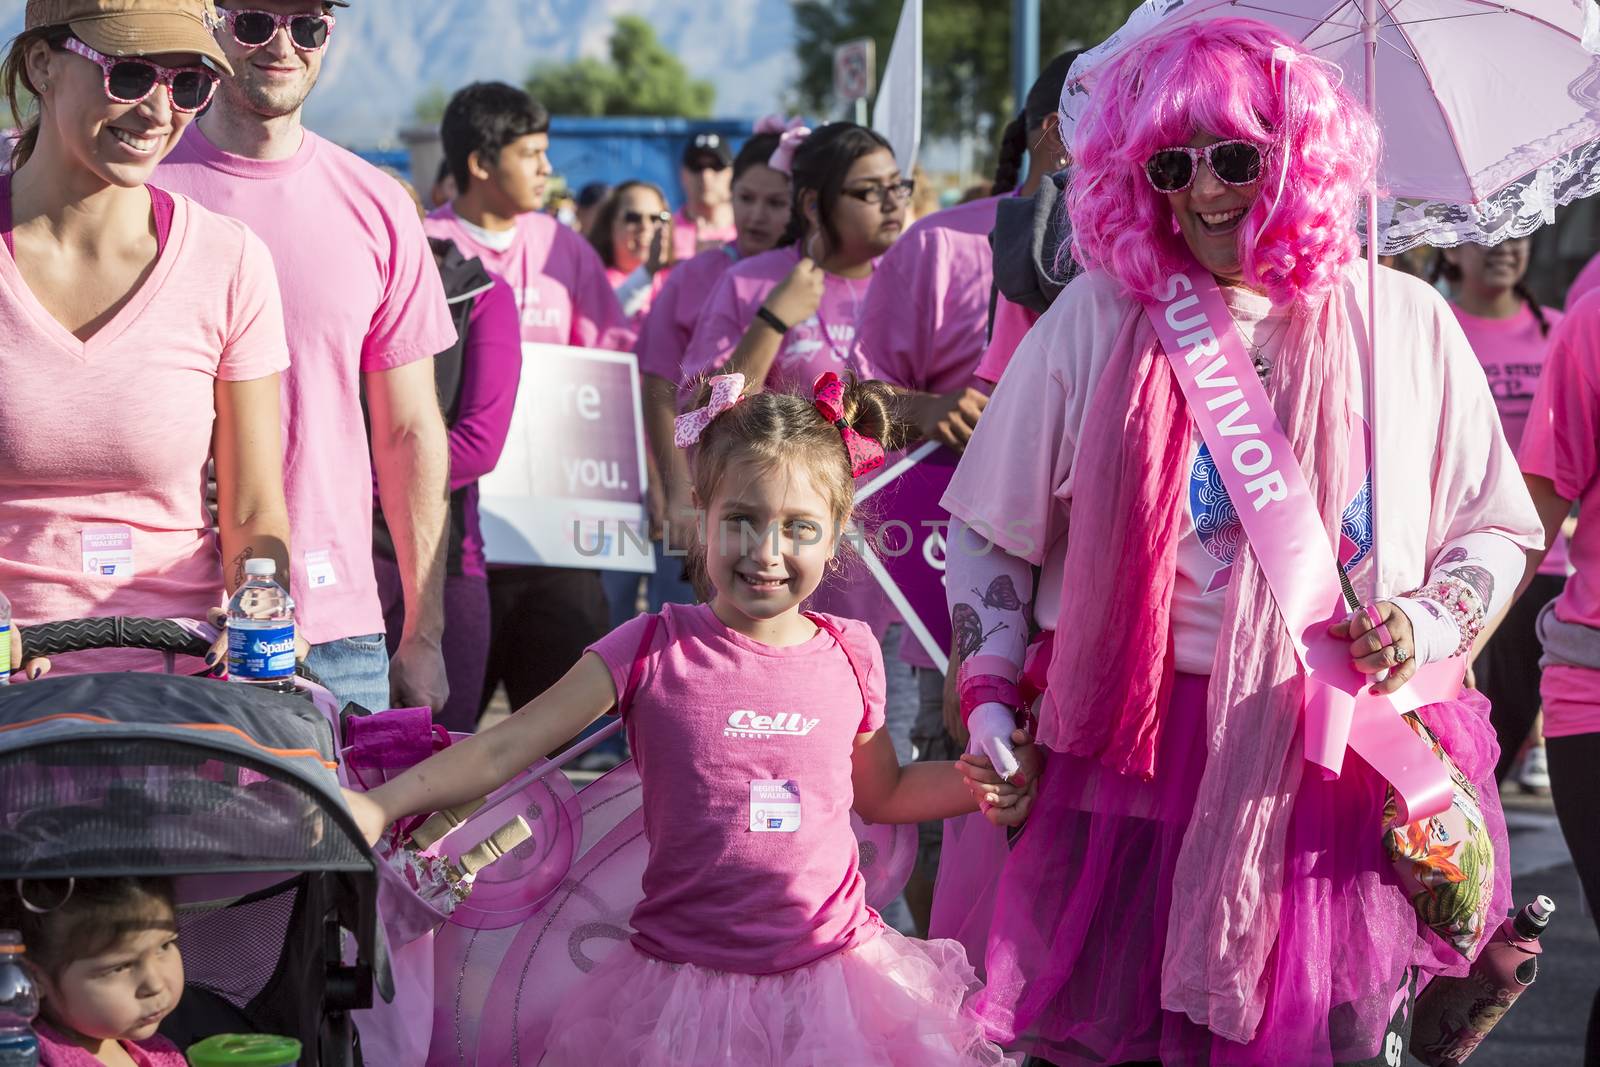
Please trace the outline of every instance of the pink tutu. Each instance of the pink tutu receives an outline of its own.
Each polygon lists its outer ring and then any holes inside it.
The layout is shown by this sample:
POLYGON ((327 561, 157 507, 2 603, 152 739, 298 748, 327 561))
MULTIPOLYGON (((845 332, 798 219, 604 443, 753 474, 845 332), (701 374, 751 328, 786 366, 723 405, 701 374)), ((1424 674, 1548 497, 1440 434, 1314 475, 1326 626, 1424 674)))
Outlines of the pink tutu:
MULTIPOLYGON (((1167 1065, 1323 1065, 1357 1062, 1373 1056, 1412 976, 1466 972, 1466 961, 1420 924, 1380 843, 1385 783, 1353 755, 1336 783, 1308 773, 1302 779, 1288 831, 1279 934, 1263 978, 1264 1014, 1250 1044, 1231 1043, 1159 1004, 1168 915, 1185 907, 1171 895, 1174 866, 1185 834, 1204 830, 1190 822, 1206 756, 1204 733, 1207 678, 1179 674, 1159 750, 1157 779, 1147 784, 1116 775, 1089 761, 1052 754, 1026 828, 1014 845, 1000 878, 987 955, 987 987, 976 1003, 992 1037, 1063 1066, 1158 1060, 1167 1065)), ((1470 781, 1478 786, 1498 861, 1490 920, 1505 913, 1510 901, 1505 829, 1492 776, 1497 750, 1484 699, 1471 693, 1420 712, 1470 781)))
POLYGON ((1016 1064, 983 1036, 969 1000, 980 987, 960 945, 952 941, 917 941, 886 928, 866 942, 791 971, 770 975, 745 975, 659 961, 626 944, 609 955, 567 998, 556 1013, 544 1067, 595 1067, 600 1064, 627 1064, 633 1067, 834 1067, 859 1064, 880 1067, 926 1067, 1016 1064))

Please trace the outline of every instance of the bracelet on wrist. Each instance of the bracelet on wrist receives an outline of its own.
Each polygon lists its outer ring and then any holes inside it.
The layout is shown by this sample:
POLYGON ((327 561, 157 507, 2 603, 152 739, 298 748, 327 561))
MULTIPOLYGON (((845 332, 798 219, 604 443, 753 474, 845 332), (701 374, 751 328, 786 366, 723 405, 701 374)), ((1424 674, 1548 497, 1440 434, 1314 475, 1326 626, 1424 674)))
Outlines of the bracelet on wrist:
POLYGON ((1403 596, 1436 604, 1457 624, 1461 639, 1452 656, 1460 656, 1470 651, 1486 623, 1486 610, 1482 598, 1470 584, 1453 573, 1443 572, 1429 584, 1403 596))
POLYGON ((780 335, 786 335, 790 328, 783 320, 763 305, 757 308, 756 317, 780 335))

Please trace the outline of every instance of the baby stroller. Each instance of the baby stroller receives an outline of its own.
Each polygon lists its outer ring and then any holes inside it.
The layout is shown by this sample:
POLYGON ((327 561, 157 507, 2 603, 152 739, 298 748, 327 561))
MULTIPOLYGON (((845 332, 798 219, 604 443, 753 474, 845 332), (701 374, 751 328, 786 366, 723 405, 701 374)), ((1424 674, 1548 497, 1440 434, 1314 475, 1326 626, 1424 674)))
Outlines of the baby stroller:
MULTIPOLYGON (((327 711, 303 696, 172 675, 103 673, 47 679, 0 690, 0 879, 135 876, 174 877, 187 985, 180 1007, 161 1027, 180 1047, 217 1032, 270 1032, 298 1038, 304 1050, 301 1067, 349 1067, 360 1062, 349 1012, 370 1005, 374 987, 387 998, 393 990, 378 924, 376 866, 340 797, 334 766, 336 745, 327 711)), ((34 627, 27 632, 28 654, 54 654, 103 647, 144 648, 184 655, 203 655, 210 642, 191 625, 152 620, 93 620, 34 627)))

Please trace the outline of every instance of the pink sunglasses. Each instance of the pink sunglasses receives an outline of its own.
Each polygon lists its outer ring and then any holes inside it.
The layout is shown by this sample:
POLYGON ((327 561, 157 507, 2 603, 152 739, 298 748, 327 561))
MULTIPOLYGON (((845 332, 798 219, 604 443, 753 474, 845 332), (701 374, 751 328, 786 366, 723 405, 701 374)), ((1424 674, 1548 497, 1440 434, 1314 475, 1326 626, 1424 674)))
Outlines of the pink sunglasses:
POLYGON ((201 110, 210 102, 218 83, 218 74, 203 66, 166 67, 140 57, 107 57, 76 38, 68 38, 63 45, 66 49, 97 64, 104 74, 104 90, 108 98, 118 103, 137 104, 147 99, 159 85, 166 85, 173 110, 192 114, 201 110))

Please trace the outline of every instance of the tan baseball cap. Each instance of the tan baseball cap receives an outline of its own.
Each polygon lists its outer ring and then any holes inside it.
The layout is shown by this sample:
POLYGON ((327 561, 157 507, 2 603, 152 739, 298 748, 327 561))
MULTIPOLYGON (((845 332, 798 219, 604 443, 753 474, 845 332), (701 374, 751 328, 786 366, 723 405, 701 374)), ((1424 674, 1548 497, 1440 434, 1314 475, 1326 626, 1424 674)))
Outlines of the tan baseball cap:
POLYGON ((199 53, 220 69, 232 75, 233 69, 215 38, 213 29, 220 21, 212 0, 27 0, 26 29, 67 24, 75 35, 95 50, 110 56, 158 55, 165 53, 199 53))

